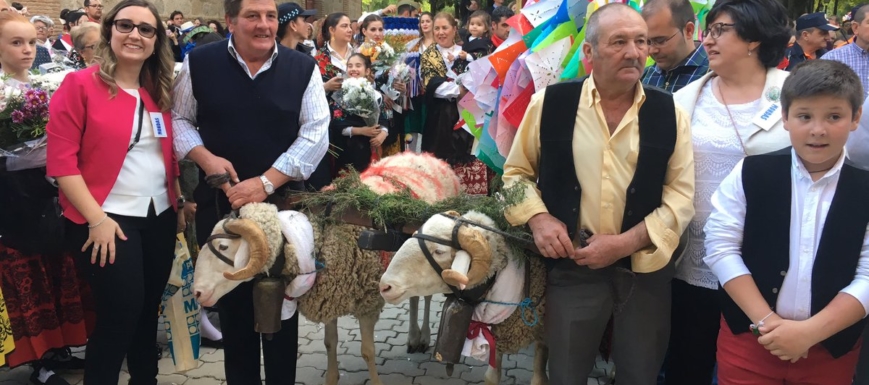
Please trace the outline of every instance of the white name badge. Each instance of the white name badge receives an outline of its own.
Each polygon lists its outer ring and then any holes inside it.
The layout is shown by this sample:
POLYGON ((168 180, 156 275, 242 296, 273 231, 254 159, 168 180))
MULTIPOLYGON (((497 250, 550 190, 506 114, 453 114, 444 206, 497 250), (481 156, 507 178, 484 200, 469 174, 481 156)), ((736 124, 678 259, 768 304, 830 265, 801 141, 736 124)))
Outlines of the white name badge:
POLYGON ((152 125, 154 133, 154 137, 163 138, 167 137, 167 129, 163 117, 162 113, 155 113, 151 112, 153 113, 149 113, 152 121, 152 125))
POLYGON ((752 123, 758 126, 767 132, 782 119, 782 108, 780 103, 776 102, 769 102, 771 103, 764 104, 763 107, 757 115, 753 118, 752 123))

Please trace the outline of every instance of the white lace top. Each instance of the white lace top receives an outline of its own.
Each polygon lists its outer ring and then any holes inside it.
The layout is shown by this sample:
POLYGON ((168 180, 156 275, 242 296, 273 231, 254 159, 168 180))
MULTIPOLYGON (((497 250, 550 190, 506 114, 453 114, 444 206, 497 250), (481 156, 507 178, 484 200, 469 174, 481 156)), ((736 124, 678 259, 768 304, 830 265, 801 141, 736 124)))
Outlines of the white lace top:
MULTIPOLYGON (((691 124, 692 136, 695 164, 695 214, 686 231, 690 231, 690 240, 683 257, 677 266, 676 278, 695 286, 711 289, 718 289, 718 278, 703 261, 706 254, 704 245, 705 237, 703 230, 711 211, 711 197, 722 181, 733 169, 739 160, 744 157, 744 153, 724 105, 718 101, 714 95, 712 86, 714 82, 710 80, 703 87, 694 109, 691 124)), ((729 108, 743 141, 756 130, 752 120, 760 107, 761 99, 745 104, 730 104, 729 108)))

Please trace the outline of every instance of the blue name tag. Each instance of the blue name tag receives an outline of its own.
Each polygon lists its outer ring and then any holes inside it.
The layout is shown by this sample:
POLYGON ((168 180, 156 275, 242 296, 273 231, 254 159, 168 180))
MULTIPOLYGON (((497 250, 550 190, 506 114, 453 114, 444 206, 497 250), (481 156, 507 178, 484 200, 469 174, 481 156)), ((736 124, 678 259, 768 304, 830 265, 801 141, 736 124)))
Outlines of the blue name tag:
POLYGON ((159 138, 163 138, 167 137, 167 129, 165 125, 162 113, 149 113, 152 121, 152 125, 154 132, 154 136, 159 138))

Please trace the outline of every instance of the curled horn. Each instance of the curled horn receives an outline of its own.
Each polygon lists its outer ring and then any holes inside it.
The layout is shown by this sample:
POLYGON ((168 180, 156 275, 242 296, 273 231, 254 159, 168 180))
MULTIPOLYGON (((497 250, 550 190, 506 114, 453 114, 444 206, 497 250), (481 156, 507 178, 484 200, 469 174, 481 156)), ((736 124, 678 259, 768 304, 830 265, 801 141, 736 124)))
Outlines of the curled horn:
POLYGON ((492 257, 492 252, 491 247, 481 231, 467 226, 462 226, 458 232, 458 240, 461 247, 470 255, 471 259, 470 268, 467 275, 468 279, 467 287, 473 287, 486 279, 489 273, 492 257))
POLYGON ((227 221, 225 228, 230 232, 238 234, 249 244, 249 260, 247 265, 238 271, 232 272, 224 272, 224 278, 231 280, 246 280, 261 272, 266 263, 269 256, 269 248, 265 233, 259 227, 256 223, 248 219, 236 219, 227 221))

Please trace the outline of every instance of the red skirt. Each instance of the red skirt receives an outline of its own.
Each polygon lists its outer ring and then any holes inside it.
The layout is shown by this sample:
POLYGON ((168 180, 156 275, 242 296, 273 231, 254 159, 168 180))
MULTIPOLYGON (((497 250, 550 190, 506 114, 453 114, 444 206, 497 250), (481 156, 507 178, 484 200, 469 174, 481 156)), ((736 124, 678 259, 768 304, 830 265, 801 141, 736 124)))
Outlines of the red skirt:
POLYGON ((72 255, 68 254, 48 256, 34 255, 26 255, 0 244, 0 285, 7 307, 15 348, 6 358, 10 367, 16 367, 26 363, 38 360, 48 351, 52 349, 85 345, 89 334, 92 330, 95 315, 89 287, 77 270, 72 255))

